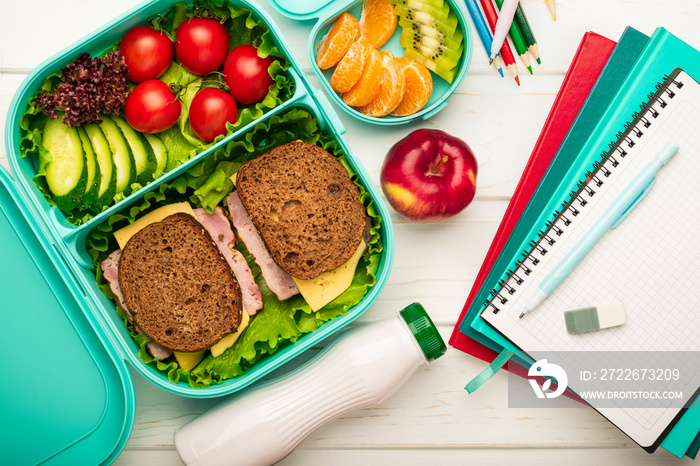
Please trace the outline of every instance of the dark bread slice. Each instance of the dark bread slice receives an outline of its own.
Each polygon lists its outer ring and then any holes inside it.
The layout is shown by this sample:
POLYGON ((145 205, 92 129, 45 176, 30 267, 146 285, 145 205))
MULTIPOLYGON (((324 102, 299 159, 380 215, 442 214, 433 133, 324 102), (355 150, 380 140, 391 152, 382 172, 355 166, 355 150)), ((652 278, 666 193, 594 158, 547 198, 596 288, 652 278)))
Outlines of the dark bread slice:
POLYGON ((346 170, 335 157, 318 146, 299 141, 282 145, 244 164, 238 171, 236 185, 241 200, 275 262, 293 277, 300 279, 313 279, 321 273, 338 267, 351 258, 359 245, 365 228, 366 209, 359 199, 359 189, 350 179, 346 170))
POLYGON ((189 352, 204 350, 238 328, 242 315, 242 299, 239 285, 231 269, 208 233, 198 221, 188 214, 176 213, 139 231, 128 241, 123 250, 119 267, 119 281, 128 307, 135 315, 135 321, 145 334, 162 346, 176 351, 189 352))

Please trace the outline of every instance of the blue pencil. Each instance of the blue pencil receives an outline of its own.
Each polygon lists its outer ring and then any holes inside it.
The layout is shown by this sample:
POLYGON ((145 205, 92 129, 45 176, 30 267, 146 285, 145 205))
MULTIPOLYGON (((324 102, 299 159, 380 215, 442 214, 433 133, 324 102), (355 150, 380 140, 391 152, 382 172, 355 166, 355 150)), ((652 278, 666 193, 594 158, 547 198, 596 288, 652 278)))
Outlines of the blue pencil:
MULTIPOLYGON (((489 27, 485 20, 477 3, 477 0, 464 0, 482 43, 485 49, 487 56, 489 56, 492 44, 492 38, 489 27)), ((499 59, 497 69, 502 78, 504 76, 499 59)))

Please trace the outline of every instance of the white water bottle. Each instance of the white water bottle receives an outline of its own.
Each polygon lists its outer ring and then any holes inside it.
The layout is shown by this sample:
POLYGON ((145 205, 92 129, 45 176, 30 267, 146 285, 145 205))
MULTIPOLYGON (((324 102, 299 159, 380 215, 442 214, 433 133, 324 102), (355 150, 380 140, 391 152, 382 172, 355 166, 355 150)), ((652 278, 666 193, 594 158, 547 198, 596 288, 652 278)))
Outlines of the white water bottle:
POLYGON ((189 466, 271 465, 281 460, 293 451, 300 442, 316 429, 348 412, 381 403, 397 391, 420 366, 442 356, 446 350, 445 344, 428 315, 419 303, 413 303, 404 309, 394 318, 359 326, 343 332, 316 357, 297 369, 280 378, 245 389, 182 427, 174 435, 175 446, 182 461, 189 466))

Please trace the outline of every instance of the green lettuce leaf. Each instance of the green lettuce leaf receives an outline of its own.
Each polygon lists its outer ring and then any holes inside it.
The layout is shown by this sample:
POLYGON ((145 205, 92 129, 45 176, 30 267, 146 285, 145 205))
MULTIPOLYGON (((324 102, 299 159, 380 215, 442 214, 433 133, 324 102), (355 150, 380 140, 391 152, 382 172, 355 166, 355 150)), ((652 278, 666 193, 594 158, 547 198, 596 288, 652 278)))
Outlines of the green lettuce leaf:
POLYGON ((302 336, 317 329, 324 323, 343 314, 360 302, 375 282, 382 251, 381 233, 382 229, 381 219, 368 192, 364 189, 357 174, 352 171, 340 147, 330 134, 320 130, 317 121, 306 109, 294 108, 257 124, 243 136, 220 149, 175 179, 146 194, 142 200, 122 213, 114 215, 91 231, 86 241, 86 249, 93 261, 97 284, 107 297, 115 300, 101 273, 100 263, 118 246, 113 237, 113 232, 134 221, 137 216, 166 204, 187 199, 195 207, 205 207, 211 211, 218 204, 226 209, 225 198, 234 188, 230 178, 245 162, 287 142, 299 140, 319 145, 336 156, 360 190, 360 199, 365 206, 371 222, 371 239, 366 253, 361 259, 350 287, 337 298, 320 310, 314 312, 300 295, 281 302, 268 289, 258 266, 241 241, 236 247, 246 259, 263 296, 264 308, 255 315, 234 345, 215 358, 209 354, 199 365, 190 371, 182 368, 174 361, 158 361, 151 357, 145 348, 149 337, 136 334, 132 325, 117 306, 117 311, 139 346, 139 355, 144 363, 155 365, 158 369, 167 373, 169 381, 186 383, 195 388, 206 387, 243 374, 258 361, 297 341, 302 336))
POLYGON ((278 146, 298 139, 315 144, 320 138, 317 121, 305 110, 297 109, 292 109, 282 116, 274 115, 267 120, 256 125, 242 137, 229 143, 224 150, 217 151, 214 155, 189 171, 189 175, 194 179, 190 183, 197 188, 193 201, 205 208, 211 213, 216 206, 233 190, 233 184, 229 178, 243 163, 264 153, 278 146), (223 165, 217 172, 216 167, 221 165, 222 159, 239 166, 235 167, 223 165), (227 175, 225 181, 222 175, 227 175))

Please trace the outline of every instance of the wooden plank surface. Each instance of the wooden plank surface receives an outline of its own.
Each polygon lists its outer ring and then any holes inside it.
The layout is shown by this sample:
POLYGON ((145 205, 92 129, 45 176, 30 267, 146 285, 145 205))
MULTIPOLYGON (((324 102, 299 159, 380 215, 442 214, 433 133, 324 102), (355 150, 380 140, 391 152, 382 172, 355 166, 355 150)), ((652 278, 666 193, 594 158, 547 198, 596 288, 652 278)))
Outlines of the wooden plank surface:
MULTIPOLYGON (((509 77, 499 78, 490 68, 480 44, 476 42, 470 72, 445 109, 431 120, 395 128, 373 127, 337 111, 347 130, 347 141, 377 186, 383 156, 392 144, 417 127, 438 128, 461 137, 469 143, 480 161, 476 201, 462 214, 445 223, 425 225, 408 223, 392 212, 396 238, 396 257, 387 285, 374 305, 357 324, 387 318, 412 301, 421 301, 433 317, 444 337, 448 338, 583 32, 593 30, 616 40, 628 23, 649 34, 662 25, 693 45, 700 46, 700 28, 696 27, 700 4, 691 0, 658 1, 652 0, 558 0, 558 21, 553 23, 543 0, 522 0, 539 42, 542 63, 531 77, 520 67, 522 86, 518 88, 509 77)), ((508 377, 502 373, 470 396, 462 388, 486 364, 451 348, 445 357, 419 370, 395 396, 378 406, 352 413, 313 433, 282 465, 344 465, 385 463, 458 465, 467 464, 683 464, 663 450, 649 456, 594 411, 574 406, 558 409, 512 409, 507 403, 508 377)), ((80 0, 13 2, 3 0, 0 21, 0 123, 3 127, 13 94, 27 74, 48 57, 138 3, 134 1, 80 0)), ((188 399, 162 391, 132 370, 136 388, 137 406, 135 426, 126 448, 115 464, 180 464, 173 446, 173 431, 215 404, 215 400, 188 399)), ((300 23, 284 18, 261 1, 279 26, 316 88, 322 88, 308 66, 307 41, 312 22, 300 23)), ((9 169, 4 140, 0 140, 0 164, 9 169)))

